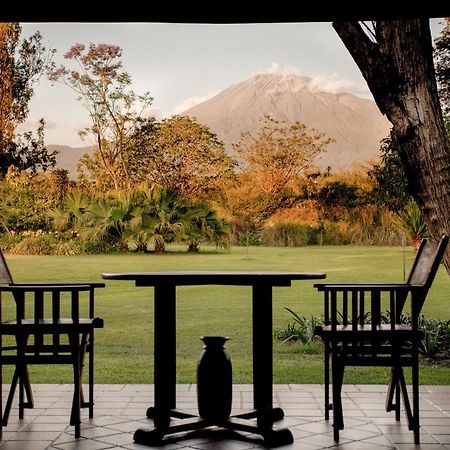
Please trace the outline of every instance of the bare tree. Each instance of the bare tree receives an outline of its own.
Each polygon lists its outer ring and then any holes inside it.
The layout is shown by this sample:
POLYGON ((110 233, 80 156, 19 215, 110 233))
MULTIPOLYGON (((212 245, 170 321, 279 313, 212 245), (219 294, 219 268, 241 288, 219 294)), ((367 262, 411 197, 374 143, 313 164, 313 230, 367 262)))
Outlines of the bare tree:
MULTIPOLYGON (((394 126, 392 136, 404 167, 411 194, 416 201, 431 233, 434 238, 439 238, 442 233, 450 234, 450 144, 445 128, 437 90, 433 58, 431 33, 428 19, 409 19, 407 20, 377 21, 369 24, 355 21, 334 21, 333 26, 355 61, 364 76, 380 110, 394 126)), ((450 275, 450 247, 444 257, 444 263, 450 275)))

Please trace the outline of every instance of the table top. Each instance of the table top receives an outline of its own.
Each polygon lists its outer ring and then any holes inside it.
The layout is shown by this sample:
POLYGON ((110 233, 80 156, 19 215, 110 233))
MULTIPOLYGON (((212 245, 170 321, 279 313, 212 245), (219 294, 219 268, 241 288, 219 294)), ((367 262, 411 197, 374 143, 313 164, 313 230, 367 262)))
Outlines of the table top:
POLYGON ((114 273, 103 273, 101 278, 115 280, 131 280, 135 281, 137 286, 153 286, 162 284, 179 286, 184 285, 246 285, 248 286, 264 284, 275 286, 290 286, 292 280, 306 280, 323 279, 326 277, 325 273, 286 271, 163 271, 159 272, 136 272, 114 273))

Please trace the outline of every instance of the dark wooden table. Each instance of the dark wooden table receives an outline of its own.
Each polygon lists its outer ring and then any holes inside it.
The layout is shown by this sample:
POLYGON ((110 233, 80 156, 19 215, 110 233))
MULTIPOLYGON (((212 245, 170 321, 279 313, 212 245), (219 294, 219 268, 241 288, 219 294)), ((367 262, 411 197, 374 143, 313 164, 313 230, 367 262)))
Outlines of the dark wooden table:
POLYGON ((135 432, 134 438, 136 442, 146 445, 156 445, 165 435, 204 428, 216 425, 233 430, 253 432, 262 435, 267 445, 274 446, 284 445, 292 442, 292 435, 288 429, 273 429, 273 422, 282 419, 285 413, 279 408, 273 408, 272 315, 272 287, 289 287, 293 280, 309 280, 326 278, 324 273, 292 272, 230 272, 226 271, 184 272, 157 272, 105 273, 101 276, 105 279, 135 281, 136 286, 154 287, 154 382, 155 404, 147 410, 147 417, 154 419, 154 429, 140 429, 135 432), (188 285, 231 285, 252 287, 252 307, 254 411, 248 413, 230 417, 226 423, 213 424, 199 417, 176 410, 176 287, 188 285), (184 419, 175 424, 171 424, 171 418, 184 419), (248 419, 257 418, 256 423, 248 419))

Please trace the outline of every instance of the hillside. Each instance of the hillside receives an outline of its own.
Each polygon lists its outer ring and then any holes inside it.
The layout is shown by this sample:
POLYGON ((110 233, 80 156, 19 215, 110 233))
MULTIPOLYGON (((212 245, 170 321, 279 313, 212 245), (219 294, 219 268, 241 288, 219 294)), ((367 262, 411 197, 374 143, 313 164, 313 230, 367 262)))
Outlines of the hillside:
POLYGON ((52 151, 56 150, 59 152, 56 158, 56 168, 61 169, 68 169, 70 178, 75 179, 77 172, 76 168, 78 161, 82 158, 85 153, 92 153, 92 146, 80 147, 72 147, 64 145, 47 145, 48 149, 52 151))
POLYGON ((268 114, 274 119, 292 122, 299 121, 312 128, 325 132, 327 136, 335 139, 334 143, 329 145, 327 151, 315 162, 322 168, 330 166, 334 169, 349 168, 354 164, 365 164, 379 158, 379 141, 387 136, 390 128, 389 122, 382 116, 374 102, 346 93, 330 93, 319 90, 309 78, 296 75, 261 74, 243 82, 233 85, 210 99, 193 107, 181 114, 193 116, 208 126, 225 142, 228 152, 232 153, 232 143, 237 142, 243 131, 257 132, 260 126, 260 118, 268 114))

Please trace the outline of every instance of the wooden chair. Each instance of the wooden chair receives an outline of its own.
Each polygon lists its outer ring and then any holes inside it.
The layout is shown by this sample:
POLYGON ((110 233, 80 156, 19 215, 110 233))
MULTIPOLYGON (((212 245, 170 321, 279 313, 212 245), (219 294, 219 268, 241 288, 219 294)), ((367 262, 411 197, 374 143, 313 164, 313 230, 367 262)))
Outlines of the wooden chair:
POLYGON ((391 367, 391 377, 386 400, 386 411, 394 410, 396 420, 400 420, 400 399, 402 395, 409 428, 414 432, 415 444, 420 444, 419 421, 419 381, 418 348, 422 335, 418 327, 419 316, 427 294, 435 276, 449 239, 445 234, 439 242, 422 241, 407 281, 401 284, 315 284, 316 288, 324 293, 324 325, 316 328, 316 333, 323 339, 325 362, 325 419, 329 420, 329 410, 333 411, 334 440, 339 442, 339 431, 344 428, 341 394, 345 366, 382 366, 391 367), (410 404, 403 371, 403 367, 412 367, 412 409, 410 404), (404 317, 406 301, 410 301, 410 321, 405 323, 404 317), (330 370, 330 356, 331 358, 332 390, 332 404, 329 398, 330 370), (388 311, 384 316, 383 311, 388 311))
MULTIPOLYGON (((94 316, 94 292, 96 288, 104 287, 103 283, 33 284, 15 284, 4 257, 0 249, 0 385, 2 380, 2 365, 14 365, 14 372, 5 408, 1 415, 0 432, 2 427, 7 425, 10 412, 17 386, 19 386, 19 417, 24 418, 24 408, 34 408, 33 395, 28 370, 29 364, 70 364, 73 368, 74 392, 70 420, 70 424, 75 426, 75 436, 80 438, 80 408, 89 408, 89 417, 93 418, 94 394, 94 329, 103 327, 103 319, 94 316), (88 398, 85 402, 82 386, 82 375, 86 352, 88 356, 88 398)), ((2 401, 0 396, 0 411, 2 407, 2 401)))

